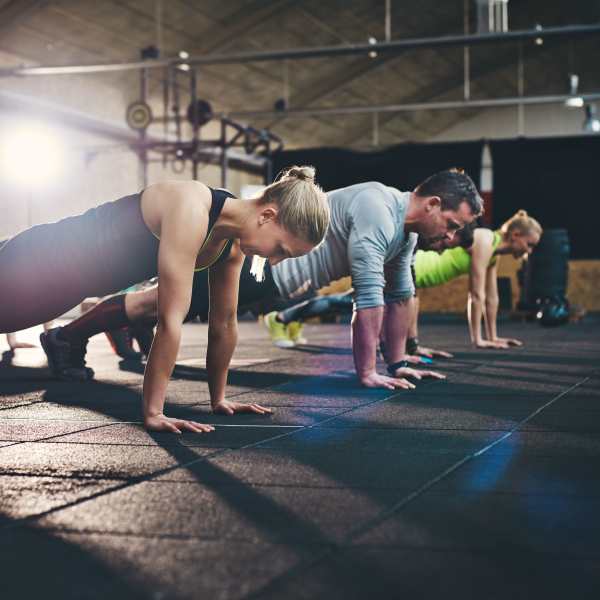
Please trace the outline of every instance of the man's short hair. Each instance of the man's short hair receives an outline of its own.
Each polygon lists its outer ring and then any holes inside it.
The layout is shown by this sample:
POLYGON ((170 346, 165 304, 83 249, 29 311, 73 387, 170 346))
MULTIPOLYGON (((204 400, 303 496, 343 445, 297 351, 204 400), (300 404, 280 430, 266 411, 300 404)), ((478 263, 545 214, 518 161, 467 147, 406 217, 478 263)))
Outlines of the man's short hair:
POLYGON ((441 204, 442 210, 457 210, 462 202, 466 202, 475 216, 480 216, 483 212, 483 201, 473 181, 462 169, 456 168, 452 168, 437 173, 429 177, 415 188, 415 193, 420 197, 439 196, 441 199, 441 204))

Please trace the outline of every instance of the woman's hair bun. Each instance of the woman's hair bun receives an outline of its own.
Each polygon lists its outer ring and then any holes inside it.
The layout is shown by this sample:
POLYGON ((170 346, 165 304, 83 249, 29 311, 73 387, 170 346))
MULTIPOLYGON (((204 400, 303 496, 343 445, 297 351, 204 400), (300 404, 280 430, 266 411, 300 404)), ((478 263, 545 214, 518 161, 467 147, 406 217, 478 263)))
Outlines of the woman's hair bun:
POLYGON ((526 210, 522 209, 518 210, 515 216, 524 218, 528 217, 528 214, 526 210))
POLYGON ((306 166, 293 166, 285 170, 281 178, 296 178, 300 180, 305 181, 314 182, 316 174, 316 171, 314 167, 304 165, 306 166))

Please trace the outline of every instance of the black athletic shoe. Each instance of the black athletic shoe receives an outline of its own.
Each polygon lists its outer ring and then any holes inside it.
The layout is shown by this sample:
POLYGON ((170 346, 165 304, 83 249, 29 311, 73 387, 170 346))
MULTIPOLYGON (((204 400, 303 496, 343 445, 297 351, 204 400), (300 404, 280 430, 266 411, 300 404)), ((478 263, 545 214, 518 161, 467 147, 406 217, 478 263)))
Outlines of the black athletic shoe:
POLYGON ((132 333, 137 342, 142 353, 148 358, 153 341, 154 337, 154 326, 150 325, 136 325, 131 328, 132 333))
POLYGON ((114 352, 119 356, 127 360, 141 360, 143 354, 135 351, 132 344, 131 328, 127 327, 122 328, 113 330, 106 332, 107 337, 114 352))
POLYGON ((85 381, 93 379, 94 375, 94 371, 85 365, 85 356, 87 345, 87 340, 79 344, 73 344, 61 339, 57 337, 60 327, 56 327, 44 332, 40 333, 40 341, 43 349, 47 356, 49 368, 56 377, 62 380, 75 381, 85 381))

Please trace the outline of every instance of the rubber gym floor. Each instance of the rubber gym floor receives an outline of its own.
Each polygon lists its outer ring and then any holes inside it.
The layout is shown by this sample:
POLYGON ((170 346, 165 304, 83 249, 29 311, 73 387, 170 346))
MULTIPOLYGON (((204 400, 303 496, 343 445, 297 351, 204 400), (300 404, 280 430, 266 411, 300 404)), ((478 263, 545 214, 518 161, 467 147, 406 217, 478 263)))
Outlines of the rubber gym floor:
POLYGON ((13 358, 5 352, 0 368, 0 589, 2 598, 294 599, 307 598, 599 598, 600 585, 600 318, 591 316, 580 323, 547 330, 534 323, 501 323, 501 333, 525 339, 525 348, 508 351, 473 351, 467 341, 465 323, 456 317, 424 321, 420 336, 429 345, 456 351, 454 360, 437 360, 433 366, 449 376, 445 382, 424 382, 411 392, 360 389, 354 377, 348 325, 307 325, 308 346, 287 350, 272 348, 261 325, 242 322, 228 396, 274 407, 273 417, 211 415, 204 363, 207 329, 203 324, 186 324, 179 359, 168 393, 167 414, 216 424, 212 434, 149 434, 140 425, 141 366, 119 363, 103 335, 90 342, 88 362, 96 371, 96 381, 81 385, 51 380, 40 349, 18 350, 13 358))

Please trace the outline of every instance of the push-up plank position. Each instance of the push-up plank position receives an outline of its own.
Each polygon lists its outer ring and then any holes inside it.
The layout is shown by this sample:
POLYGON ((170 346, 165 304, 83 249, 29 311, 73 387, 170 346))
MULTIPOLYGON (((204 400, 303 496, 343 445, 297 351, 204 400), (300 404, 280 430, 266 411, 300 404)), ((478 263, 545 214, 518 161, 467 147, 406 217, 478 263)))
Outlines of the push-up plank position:
MULTIPOLYGON (((7 241, 0 251, 0 333, 27 328, 59 316, 89 296, 104 296, 158 275, 159 283, 154 292, 154 311, 159 323, 145 372, 143 390, 144 425, 150 430, 179 432, 183 429, 199 432, 212 430, 211 426, 167 417, 163 413, 166 391, 179 349, 182 324, 190 305, 195 269, 208 269, 210 282, 209 340, 207 365, 211 402, 214 411, 227 413, 249 411, 262 414, 269 411, 256 404, 247 405, 225 400, 225 390, 228 368, 237 339, 237 308, 239 277, 245 253, 266 257, 273 263, 308 252, 323 240, 329 221, 329 207, 325 194, 314 184, 314 169, 295 167, 251 201, 240 200, 225 190, 212 189, 197 181, 158 183, 139 193, 104 204, 81 215, 27 229, 7 241)), ((94 375, 84 362, 87 338, 79 334, 96 317, 111 330, 127 324, 124 303, 119 298, 109 300, 93 315, 86 314, 72 324, 41 334, 41 341, 54 373, 66 379, 87 379, 94 375)))
MULTIPOLYGON (((281 297, 297 297, 327 285, 334 280, 350 275, 354 289, 355 312, 352 324, 352 341, 355 367, 360 382, 367 387, 404 388, 414 387, 405 377, 420 374, 438 375, 431 372, 422 372, 406 367, 405 346, 414 290, 410 267, 415 236, 421 236, 425 244, 434 244, 444 239, 451 239, 457 231, 474 220, 482 212, 482 201, 472 180, 461 171, 451 169, 431 176, 411 192, 403 192, 376 182, 361 183, 327 193, 331 215, 331 223, 324 242, 306 255, 281 262, 270 260, 265 269, 265 280, 259 284, 250 275, 250 263, 247 259, 242 269, 239 286, 239 305, 243 307, 260 301, 265 302, 281 297), (376 349, 382 327, 388 348, 387 375, 376 372, 376 349)), ((153 319, 156 315, 156 289, 126 295, 121 301, 128 319, 133 322, 153 319)), ((200 273, 195 276, 191 305, 187 318, 206 313, 208 303, 207 277, 200 273)), ((81 340, 108 328, 101 318, 101 305, 90 312, 90 319, 95 320, 95 327, 81 328, 81 340)))

